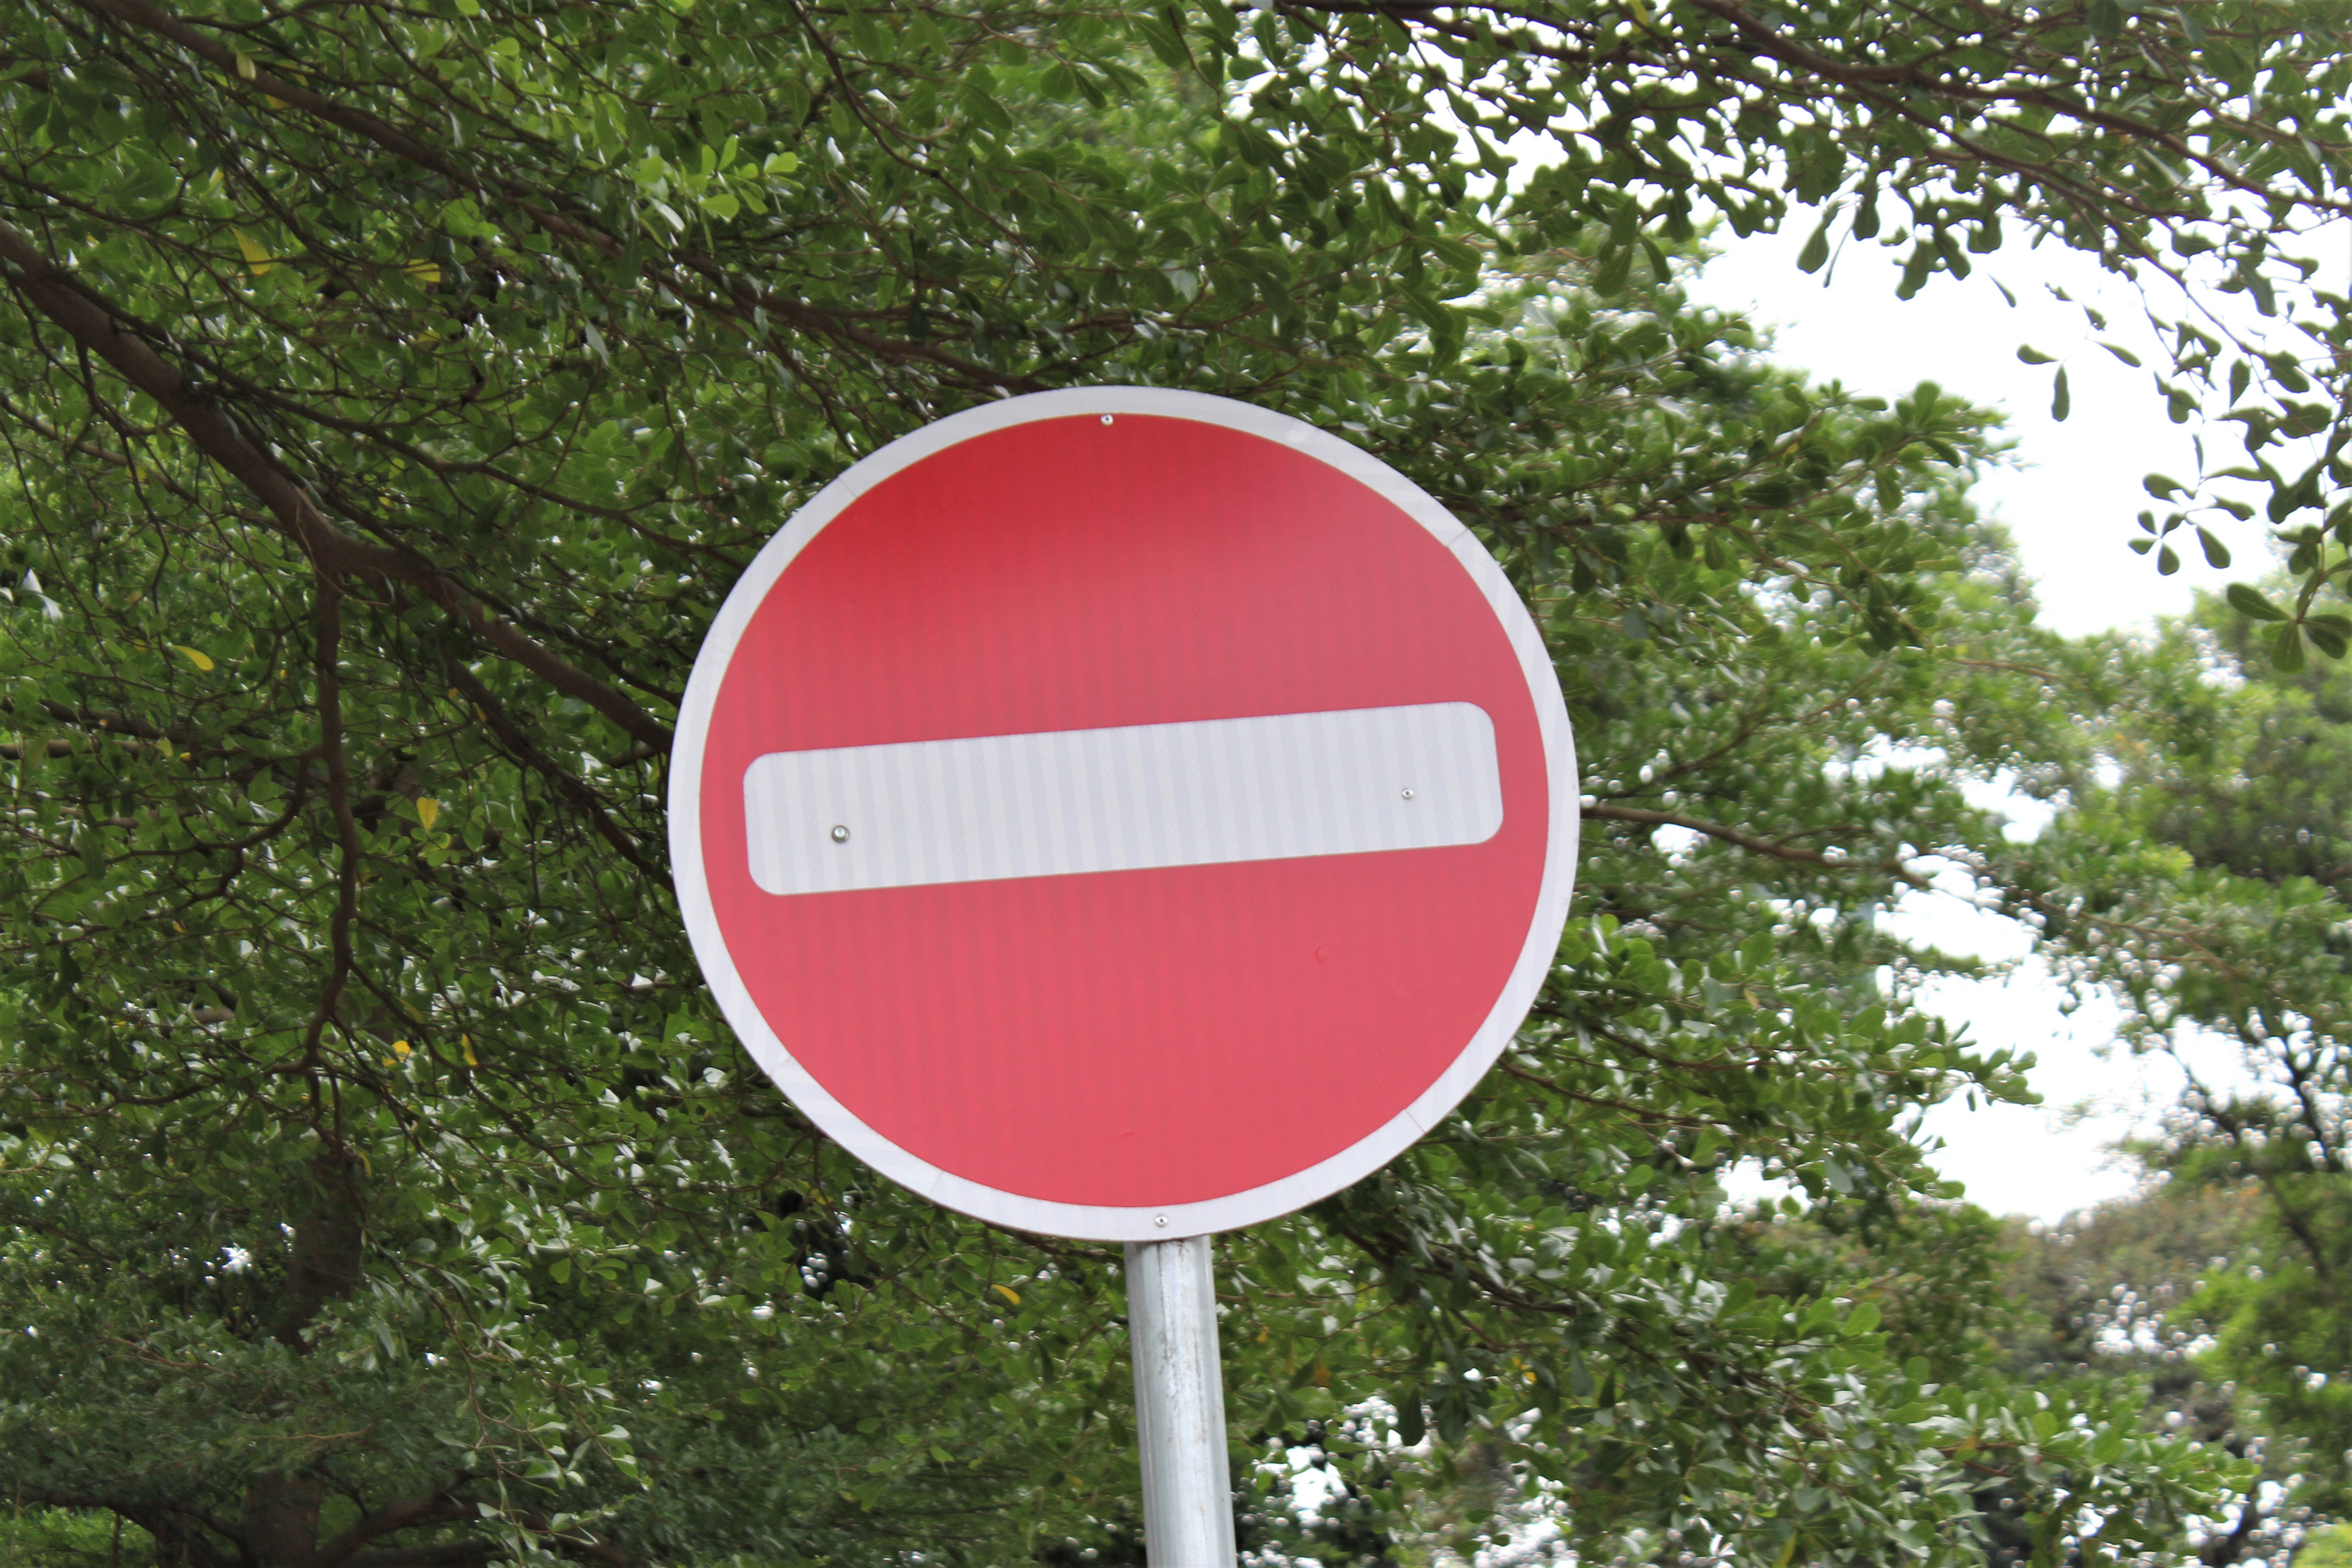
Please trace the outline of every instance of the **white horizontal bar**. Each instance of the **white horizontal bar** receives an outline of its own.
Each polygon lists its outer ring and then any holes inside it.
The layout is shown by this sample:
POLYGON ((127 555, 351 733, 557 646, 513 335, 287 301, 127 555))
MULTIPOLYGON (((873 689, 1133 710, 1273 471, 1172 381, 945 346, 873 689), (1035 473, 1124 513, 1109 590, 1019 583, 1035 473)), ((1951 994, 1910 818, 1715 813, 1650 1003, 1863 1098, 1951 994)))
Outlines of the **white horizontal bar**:
POLYGON ((768 753, 753 761, 743 776, 751 876, 765 892, 785 895, 1426 848, 1484 842, 1501 827, 1503 810, 1493 722, 1476 705, 1455 702, 768 753))

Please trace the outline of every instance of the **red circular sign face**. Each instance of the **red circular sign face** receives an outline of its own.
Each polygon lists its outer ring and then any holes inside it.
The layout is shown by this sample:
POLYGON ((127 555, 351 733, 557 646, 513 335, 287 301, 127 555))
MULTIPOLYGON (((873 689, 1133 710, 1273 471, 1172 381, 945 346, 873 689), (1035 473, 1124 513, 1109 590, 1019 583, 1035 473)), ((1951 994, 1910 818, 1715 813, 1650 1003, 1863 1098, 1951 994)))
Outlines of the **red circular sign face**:
POLYGON ((672 845, 690 937, 725 1013, 772 1077, 851 1151, 938 1202, 1021 1229, 1105 1239, 1157 1239, 1231 1228, 1297 1208, 1378 1167, 1450 1110, 1507 1041, 1540 982, 1565 916, 1573 850, 1573 765, 1564 707, 1537 634, 1485 550, 1427 497, 1354 447, 1283 416, 1201 395, 1109 387, 1012 400, 940 422, 860 463, 791 520, 730 596, 694 670, 674 761, 672 845))

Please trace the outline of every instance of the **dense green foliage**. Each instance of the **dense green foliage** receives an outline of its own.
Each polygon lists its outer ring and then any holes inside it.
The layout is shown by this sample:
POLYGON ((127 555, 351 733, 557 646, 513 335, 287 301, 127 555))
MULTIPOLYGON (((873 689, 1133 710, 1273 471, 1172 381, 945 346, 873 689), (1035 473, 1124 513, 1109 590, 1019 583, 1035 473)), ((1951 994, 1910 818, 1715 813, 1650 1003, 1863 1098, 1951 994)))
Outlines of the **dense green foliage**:
MULTIPOLYGON (((1548 1483, 1584 1549, 1771 1563, 1976 1560, 1996 1485, 2039 1562, 2166 1553, 2239 1474, 2095 1384, 2005 1379, 1958 1287, 1990 1268, 1982 1227, 1934 1211, 1908 1119, 1947 1094, 2022 1095, 2017 1063, 1968 1048, 1908 1001, 1938 955, 1904 952, 1871 918, 1936 852, 1990 866, 2004 842, 1958 783, 2065 753, 2063 718, 2015 674, 2031 609, 1963 499, 1985 425, 1929 385, 1891 408, 1764 367, 1740 323, 1688 309, 1665 279, 1704 197, 1754 226, 1857 177, 1910 206, 1925 267, 1966 265, 1956 234, 2001 216, 2126 251, 2199 231, 2232 182, 2300 179, 2324 203, 2327 71, 2280 72, 2272 118, 2214 120, 2244 51, 2305 48, 2279 6, 2080 16, 1893 33, 1843 9, 1767 22, 1727 4, 1600 11, 1497 34, 1486 14, 1128 13, 979 4, 824 12, 749 3, 227 9, 195 22, 137 0, 33 1, 0 20, 0 529, 14 587, 0 641, 12 845, 0 900, 0 1488, 67 1533, 111 1513, 160 1563, 371 1568, 555 1555, 627 1563, 1000 1563, 1133 1556, 1136 1527, 1116 1255, 963 1223, 862 1173, 748 1069, 694 976, 660 864, 667 720, 714 605, 780 518, 859 454, 974 397, 1099 379, 1245 395, 1338 430, 1394 463, 1481 531, 1541 612, 1578 725, 1591 804, 1577 917, 1521 1045, 1443 1131, 1374 1180, 1224 1247, 1229 1402, 1242 1459, 1319 1443, 1342 1500, 1302 1521, 1271 1479, 1244 1486, 1244 1533, 1270 1552, 1378 1563, 1429 1532, 1405 1447, 1485 1447, 1488 1473, 1548 1483), (1571 163, 1483 198, 1501 154, 1432 118, 1425 90, 1453 70, 1463 118, 1545 123, 1575 94, 1571 163), (1875 1240, 1857 1252, 1764 1214, 1724 1220, 1720 1175, 1742 1159, 1790 1175, 1875 1240), (2284 161, 2167 164, 2179 131, 2116 118, 2150 90, 2138 60, 2195 79, 2178 113, 2284 161), (2109 107, 2015 115, 1989 84, 2041 72, 2109 107)), ((2254 288, 2268 238, 2221 221, 2254 288)))
POLYGON ((2146 1159, 2181 1188, 2225 1196, 2242 1213, 2236 1246, 2216 1247, 2171 1314, 2175 1326, 2211 1340, 2196 1360, 2208 1383, 2235 1391, 2231 1422, 2244 1441, 2262 1441, 2273 1476, 2294 1482, 2282 1505, 2342 1518, 2352 1499, 2352 1342, 2347 1339, 2343 1275, 2352 1264, 2352 1133, 2344 1117, 2352 1082, 2351 801, 2352 687, 2334 667, 2282 672, 2268 657, 2265 624, 2219 598, 2148 642, 2084 651, 2084 665, 2116 699, 2067 763, 2053 763, 2042 786, 2063 791, 2066 807, 2031 857, 2029 907, 2049 949, 2084 987, 2098 986, 2125 1002, 2131 1047, 2175 1058, 2189 1087, 2146 1159))
POLYGON ((2300 1445, 2275 1443, 2267 1433, 2258 1397, 2217 1360, 2202 1293, 2225 1270, 2261 1270, 2267 1255, 2258 1194, 2248 1185, 2157 1182, 2134 1197, 2109 1202, 2051 1227, 2010 1221, 2001 1288, 2013 1316, 1997 1331, 2009 1377, 2105 1383, 2117 1397, 2140 1402, 2165 1428, 2221 1448, 2258 1467, 2259 1479, 2237 1507, 2203 1521, 2196 1532, 2197 1560, 2208 1563, 2275 1562, 2304 1535, 2315 1514, 2306 1499, 2292 1495, 2305 1458, 2300 1445))

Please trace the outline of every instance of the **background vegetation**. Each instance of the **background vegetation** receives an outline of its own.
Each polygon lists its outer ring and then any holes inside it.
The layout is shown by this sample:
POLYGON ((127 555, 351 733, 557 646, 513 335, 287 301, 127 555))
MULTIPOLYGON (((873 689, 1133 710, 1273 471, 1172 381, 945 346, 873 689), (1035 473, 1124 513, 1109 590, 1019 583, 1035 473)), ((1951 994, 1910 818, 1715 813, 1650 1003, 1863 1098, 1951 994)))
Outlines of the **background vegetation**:
POLYGON ((1592 1560, 1822 1563, 2243 1560, 2339 1501, 2340 938, 2336 732, 2346 512, 2332 510, 2342 300, 2309 286, 2295 233, 2342 208, 2340 6, 1816 6, 1091 8, 980 3, 823 8, 744 0, 163 9, 144 0, 27 0, 0 20, 0 526, 12 586, 0 636, 9 856, 0 884, 0 1479, 27 1561, 374 1568, 548 1560, 719 1564, 1138 1561, 1117 1254, 988 1230, 919 1204, 848 1162, 751 1070, 703 994, 670 906, 659 822, 670 713, 709 617, 759 542, 856 456, 975 398, 1113 379, 1246 396, 1340 432, 1399 467, 1480 531, 1541 616, 1578 727, 1588 817, 1577 914, 1519 1044, 1443 1130, 1372 1181, 1223 1245, 1228 1388, 1243 1535, 1263 1561, 1423 1561, 1544 1512, 1592 1560), (2246 463, 2158 484, 2145 545, 2166 570, 2204 506, 2264 505, 2290 536, 2288 574, 2151 642, 2059 643, 1966 495, 1992 427, 1930 384, 1889 406, 1769 365, 1744 322, 1690 307, 1673 283, 1710 213, 1748 229, 1807 209, 1832 240, 1906 246, 1914 279, 1998 253, 2004 227, 2252 296, 2278 334, 2175 323, 2160 395, 2237 421, 2246 463), (2123 988, 2153 1049, 2190 1023, 2241 1037, 2282 1092, 2195 1099, 2163 1150, 2165 1220, 2021 1238, 1952 1204, 1910 1138, 1921 1108, 1952 1096, 2024 1098, 2023 1061, 1977 1048, 1916 1005, 1919 981, 1968 964, 1892 940, 1875 916, 1944 864, 1969 868, 2088 984, 2123 988), (2002 775, 2064 799, 2058 827, 2021 847, 1961 787, 2002 775), (1789 1178, 1801 1200, 1727 1213, 1721 1179, 1739 1161, 1789 1178), (1516 171, 1498 137, 1550 134, 1560 160, 1516 171), (1292 1508, 1291 1454, 1324 1470, 1325 1508, 1292 1508))

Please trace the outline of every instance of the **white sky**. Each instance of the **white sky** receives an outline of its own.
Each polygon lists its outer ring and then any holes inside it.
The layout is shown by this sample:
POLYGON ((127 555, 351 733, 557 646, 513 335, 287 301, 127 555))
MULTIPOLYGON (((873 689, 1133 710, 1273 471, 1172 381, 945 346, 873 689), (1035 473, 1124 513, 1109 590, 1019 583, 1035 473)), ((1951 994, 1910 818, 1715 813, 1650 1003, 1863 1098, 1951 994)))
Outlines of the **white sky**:
MULTIPOLYGON (((2139 510, 2155 507, 2139 482, 2152 469, 2189 482, 2198 471, 2189 426, 2172 426, 2146 371, 2130 369, 2104 352, 2078 308, 2053 299, 2050 285, 2101 307, 2116 342, 2160 365, 2137 293, 2075 254, 2008 247, 1964 281, 1938 274, 1909 302, 1895 298, 1899 268, 1880 247, 1848 247, 1824 276, 1800 273, 1794 261, 1809 229, 1794 224, 1787 234, 1719 239, 1725 253, 1692 280, 1694 296, 1777 327, 1773 360, 1867 394, 1894 396, 1926 380, 2007 414, 2016 463, 1990 476, 1977 492, 1979 503, 2011 530, 2026 571, 2038 581, 2044 623, 2067 635, 2144 625, 2189 606, 2193 591, 2264 571, 2263 529, 2245 523, 2221 534, 2237 558, 2230 573, 2211 571, 2190 542, 2180 573, 2168 579, 2126 548, 2139 510), (2021 342, 2057 357, 2068 367, 2074 411, 2063 425, 2050 417, 2053 365, 2027 366, 2015 357, 2021 342), (2012 310, 1988 276, 1997 274, 2019 300, 2012 310)), ((2042 1063, 2031 1075, 2042 1108, 1939 1106, 1925 1130, 1944 1142, 1936 1163, 1985 1208, 2049 1219, 2131 1189, 2135 1174, 2108 1153, 2114 1141, 2147 1128, 2180 1086, 2180 1072, 2168 1062, 2108 1052, 2116 1015, 2097 1003, 2068 1015, 2054 977, 2030 958, 2022 929, 1951 895, 1906 896, 1891 916, 1901 933, 1950 951, 2021 962, 2006 979, 1938 984, 1927 1004, 1982 1044, 2033 1050, 2042 1063)), ((2237 461, 2234 426, 2222 426, 2207 446, 2209 468, 2237 461)), ((2018 832, 2031 831, 2036 803, 2011 797, 2018 832)))

